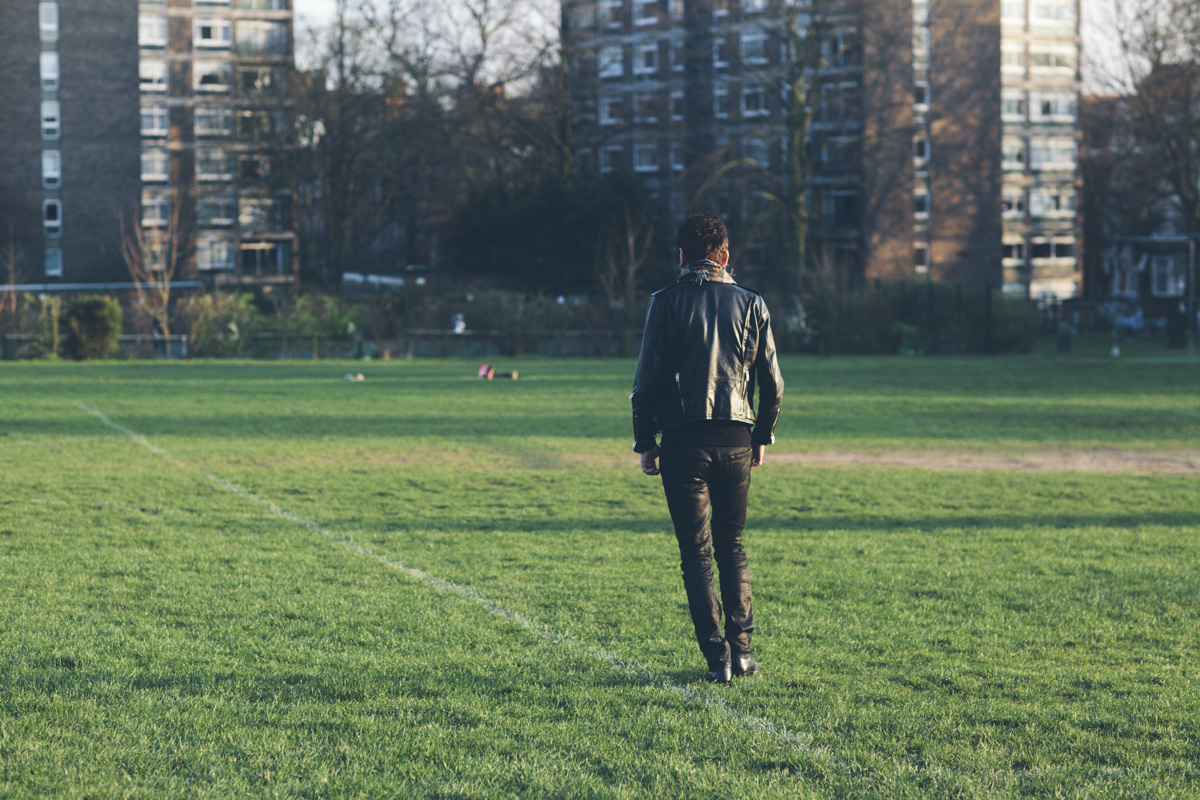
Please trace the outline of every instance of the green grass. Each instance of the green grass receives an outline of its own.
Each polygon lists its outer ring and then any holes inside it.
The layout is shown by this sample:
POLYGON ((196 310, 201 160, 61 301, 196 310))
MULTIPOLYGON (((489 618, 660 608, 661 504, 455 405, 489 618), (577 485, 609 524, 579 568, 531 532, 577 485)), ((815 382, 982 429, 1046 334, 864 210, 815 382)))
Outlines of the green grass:
MULTIPOLYGON (((755 471, 748 539, 763 675, 722 688, 703 685, 660 486, 636 470, 626 409, 632 362, 514 360, 521 382, 477 382, 472 362, 229 364, 0 364, 0 797, 1010 797, 1200 797, 1200 521, 1194 475, 963 473, 897 468, 820 469, 776 460, 755 471), (325 536, 223 488, 196 470, 207 470, 324 529, 325 536), (169 463, 73 405, 90 405, 172 455, 169 463), (384 564, 385 560, 422 570, 486 598, 494 609, 384 564), (362 385, 339 380, 351 368, 368 376, 362 385), (337 537, 348 537, 377 556, 366 558, 337 537)), ((1187 364, 1072 356, 1059 358, 787 360, 785 408, 775 451, 924 449, 1026 452, 1048 448, 1183 449, 1200 447, 1200 368, 1187 364)))

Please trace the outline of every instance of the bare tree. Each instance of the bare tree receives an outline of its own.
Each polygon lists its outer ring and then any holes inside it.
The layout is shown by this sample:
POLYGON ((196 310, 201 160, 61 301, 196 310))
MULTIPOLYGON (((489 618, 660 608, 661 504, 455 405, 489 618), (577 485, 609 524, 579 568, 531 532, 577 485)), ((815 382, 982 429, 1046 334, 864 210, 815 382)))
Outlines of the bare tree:
POLYGON ((637 219, 627 204, 623 210, 623 218, 619 223, 607 225, 601 234, 599 247, 596 252, 597 276, 607 301, 611 304, 619 302, 624 310, 636 307, 638 294, 637 289, 639 275, 650 258, 655 230, 653 225, 637 219))
POLYGON ((124 214, 121 215, 121 251, 136 292, 139 308, 156 323, 164 339, 166 356, 171 357, 171 305, 173 284, 190 257, 190 238, 184 229, 181 203, 172 202, 166 225, 160 228, 147 227, 135 213, 127 224, 124 214))
POLYGON ((15 324, 17 316, 18 300, 16 285, 20 282, 21 276, 22 254, 17 244, 14 224, 10 221, 8 235, 0 255, 3 260, 4 280, 6 287, 3 297, 0 297, 0 320, 4 320, 5 328, 15 324))
POLYGON ((1117 55, 1106 65, 1092 65, 1098 72, 1097 79, 1123 98, 1119 108, 1124 112, 1130 147, 1125 156, 1139 162, 1139 166, 1157 179, 1161 198, 1168 198, 1176 207, 1179 230, 1200 231, 1200 43, 1200 0, 1111 0, 1117 55))
MULTIPOLYGON (((871 224, 896 217, 911 229, 911 200, 901 197, 898 218, 895 208, 880 208, 881 203, 895 204, 895 186, 903 184, 911 139, 911 82, 902 79, 912 45, 906 7, 889 0, 814 0, 804 3, 784 3, 762 27, 779 53, 774 65, 742 58, 743 86, 758 84, 768 97, 779 97, 780 113, 748 127, 727 146, 698 166, 707 175, 696 194, 708 193, 721 183, 732 183, 760 205, 740 239, 764 238, 776 243, 777 287, 787 296, 797 297, 815 263, 811 250, 815 237, 834 235, 843 222, 824 213, 815 189, 852 165, 870 163, 868 192, 856 216, 871 224), (751 152, 748 143, 758 143, 759 152, 751 152)), ((820 255, 823 268, 828 268, 829 254, 824 248, 820 255)), ((873 231, 866 230, 863 238, 872 239, 873 231)))

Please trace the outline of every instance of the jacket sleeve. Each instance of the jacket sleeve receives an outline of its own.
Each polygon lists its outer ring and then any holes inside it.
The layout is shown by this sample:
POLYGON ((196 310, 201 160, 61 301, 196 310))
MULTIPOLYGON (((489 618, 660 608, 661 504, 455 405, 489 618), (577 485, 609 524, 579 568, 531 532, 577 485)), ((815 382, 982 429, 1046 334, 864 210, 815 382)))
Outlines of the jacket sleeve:
POLYGON ((758 346, 754 364, 755 377, 759 388, 758 411, 751 441, 756 445, 766 445, 775 444, 774 431, 780 412, 784 384, 778 364, 776 349, 770 322, 770 316, 765 304, 760 298, 758 302, 760 310, 760 326, 758 346))
POLYGON ((632 406, 634 437, 633 450, 641 454, 656 446, 655 435, 657 431, 656 409, 664 381, 664 336, 665 310, 662 302, 652 296, 648 309, 639 358, 630 399, 632 406))

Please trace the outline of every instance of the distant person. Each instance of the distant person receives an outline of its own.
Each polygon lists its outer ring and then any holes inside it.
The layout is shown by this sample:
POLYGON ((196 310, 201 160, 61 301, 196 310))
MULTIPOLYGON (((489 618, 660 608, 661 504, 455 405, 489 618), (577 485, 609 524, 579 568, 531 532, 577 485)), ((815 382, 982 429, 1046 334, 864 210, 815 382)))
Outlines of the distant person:
POLYGON ((676 283, 651 295, 631 398, 636 451, 645 475, 660 475, 680 550, 683 579, 698 645, 707 663, 706 681, 728 683, 734 675, 754 675, 760 669, 751 655, 753 620, 751 589, 742 535, 746 517, 751 468, 762 464, 766 445, 773 444, 783 389, 767 307, 760 295, 736 285, 728 270, 729 246, 725 224, 710 214, 690 214, 677 231, 680 273, 676 283), (711 569, 714 552, 719 569, 719 598, 711 569), (753 408, 756 386, 759 393, 757 420, 753 408), (721 634, 722 603, 726 630, 721 634))

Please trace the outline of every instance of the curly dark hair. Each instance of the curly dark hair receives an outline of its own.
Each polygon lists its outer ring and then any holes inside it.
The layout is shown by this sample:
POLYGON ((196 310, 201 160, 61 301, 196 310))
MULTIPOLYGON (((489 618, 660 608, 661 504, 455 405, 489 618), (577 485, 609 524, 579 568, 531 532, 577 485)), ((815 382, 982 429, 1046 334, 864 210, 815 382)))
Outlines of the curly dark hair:
POLYGON ((707 259, 720 263, 722 257, 728 253, 729 245, 727 230, 721 219, 709 213, 699 212, 689 215, 679 227, 677 233, 677 247, 681 249, 685 262, 689 264, 707 259))

